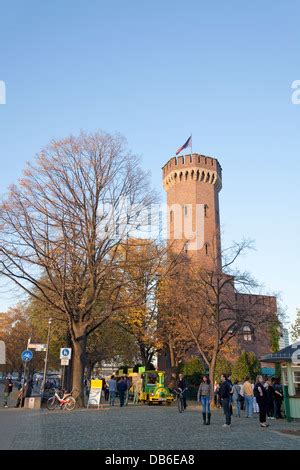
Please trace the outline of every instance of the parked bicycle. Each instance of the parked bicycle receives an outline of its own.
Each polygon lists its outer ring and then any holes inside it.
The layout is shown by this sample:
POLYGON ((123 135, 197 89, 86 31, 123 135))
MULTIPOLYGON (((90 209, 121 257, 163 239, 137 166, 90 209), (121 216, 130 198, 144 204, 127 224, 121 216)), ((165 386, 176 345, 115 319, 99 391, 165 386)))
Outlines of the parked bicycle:
POLYGON ((174 389, 174 393, 175 392, 177 397, 177 401, 178 409, 179 413, 181 413, 185 410, 184 405, 184 392, 189 389, 187 388, 186 387, 183 391, 181 388, 176 388, 178 389, 174 389))
POLYGON ((72 396, 72 392, 70 393, 62 390, 56 389, 54 395, 47 400, 47 406, 48 410, 53 410, 60 406, 60 408, 64 410, 71 411, 75 408, 76 404, 76 399, 72 396))

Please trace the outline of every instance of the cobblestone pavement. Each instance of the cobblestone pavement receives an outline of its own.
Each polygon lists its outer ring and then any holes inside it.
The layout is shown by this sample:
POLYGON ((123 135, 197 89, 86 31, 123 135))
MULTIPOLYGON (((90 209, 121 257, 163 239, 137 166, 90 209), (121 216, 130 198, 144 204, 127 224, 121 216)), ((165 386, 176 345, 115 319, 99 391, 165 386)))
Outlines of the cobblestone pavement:
POLYGON ((131 450, 145 449, 154 450, 175 450, 230 449, 281 449, 300 450, 300 437, 293 435, 280 433, 281 429, 296 431, 300 429, 300 421, 288 423, 284 420, 270 420, 270 428, 264 429, 259 427, 258 416, 247 420, 243 415, 240 419, 233 417, 232 429, 221 428, 225 418, 220 410, 213 411, 211 426, 203 426, 200 408, 192 403, 184 414, 179 414, 175 405, 170 407, 141 405, 135 406, 96 409, 81 409, 70 412, 56 410, 51 412, 47 410, 1 409, 0 414, 1 431, 0 438, 0 449, 86 449, 131 450))

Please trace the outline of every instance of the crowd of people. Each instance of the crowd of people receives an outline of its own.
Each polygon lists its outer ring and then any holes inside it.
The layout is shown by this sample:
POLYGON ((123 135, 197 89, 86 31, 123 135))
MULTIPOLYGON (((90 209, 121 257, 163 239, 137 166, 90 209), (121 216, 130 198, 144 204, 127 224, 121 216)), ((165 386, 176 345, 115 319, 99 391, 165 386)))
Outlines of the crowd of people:
MULTIPOLYGON (((128 404, 131 389, 133 392, 133 403, 134 405, 138 404, 140 392, 142 391, 142 378, 136 376, 134 381, 131 381, 128 376, 122 376, 117 380, 116 376, 112 375, 107 381, 104 377, 100 377, 100 380, 102 380, 102 394, 104 401, 108 402, 110 406, 115 406, 116 401, 116 397, 118 396, 119 402, 120 407, 127 406, 128 404)), ((89 394, 90 384, 86 380, 86 391, 87 395, 89 394)))
MULTIPOLYGON (((241 411, 244 411, 245 418, 252 418, 254 414, 259 414, 260 427, 268 427, 267 418, 272 419, 281 419, 282 415, 283 389, 278 378, 266 378, 261 375, 256 376, 255 384, 252 382, 248 376, 240 384, 237 380, 233 383, 229 374, 221 374, 221 382, 215 381, 213 390, 208 376, 204 375, 198 389, 197 400, 201 404, 203 420, 203 425, 210 425, 211 421, 211 397, 214 397, 213 401, 216 408, 222 408, 225 416, 225 420, 224 427, 230 427, 233 412, 237 418, 241 418, 241 411)), ((104 400, 111 406, 115 406, 117 395, 120 407, 128 405, 130 391, 133 392, 133 405, 138 404, 140 394, 142 390, 142 377, 135 377, 135 380, 130 380, 128 376, 123 376, 117 379, 114 374, 107 381, 102 376, 102 392, 104 400)), ((179 374, 177 381, 173 376, 173 382, 169 384, 169 388, 174 391, 179 390, 183 391, 182 395, 184 408, 185 410, 187 406, 187 386, 185 378, 183 374, 179 374)), ((32 387, 33 384, 28 381, 20 388, 15 407, 23 407, 25 398, 31 395, 32 387)), ((13 382, 11 376, 8 375, 4 382, 4 398, 3 407, 8 408, 8 399, 13 389, 13 382)), ((89 392, 89 384, 87 380, 85 383, 87 396, 89 392)))
MULTIPOLYGON (((268 427, 267 418, 272 419, 282 419, 282 414, 281 410, 283 399, 283 389, 278 378, 266 378, 259 374, 253 384, 247 375, 242 383, 236 381, 232 384, 231 376, 226 374, 222 374, 220 384, 216 381, 214 385, 214 402, 216 407, 222 407, 224 412, 225 418, 224 428, 231 426, 231 418, 233 414, 233 407, 235 410, 236 417, 241 418, 241 410, 244 410, 246 418, 252 418, 255 413, 259 414, 260 427, 268 427)), ((205 376, 199 389, 209 383, 209 379, 205 376)), ((203 412, 203 418, 206 422, 206 417, 204 413, 209 413, 204 406, 203 412)))

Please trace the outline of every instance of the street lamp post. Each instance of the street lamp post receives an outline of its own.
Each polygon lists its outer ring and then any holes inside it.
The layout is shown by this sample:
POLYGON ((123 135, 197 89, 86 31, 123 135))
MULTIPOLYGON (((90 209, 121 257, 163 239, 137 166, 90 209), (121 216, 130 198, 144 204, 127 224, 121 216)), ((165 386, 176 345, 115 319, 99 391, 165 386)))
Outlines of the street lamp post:
POLYGON ((49 317, 48 324, 48 329, 47 344, 45 360, 44 372, 42 385, 41 388, 41 395, 43 395, 45 387, 47 371, 48 359, 49 351, 50 335, 52 319, 50 318, 49 317))

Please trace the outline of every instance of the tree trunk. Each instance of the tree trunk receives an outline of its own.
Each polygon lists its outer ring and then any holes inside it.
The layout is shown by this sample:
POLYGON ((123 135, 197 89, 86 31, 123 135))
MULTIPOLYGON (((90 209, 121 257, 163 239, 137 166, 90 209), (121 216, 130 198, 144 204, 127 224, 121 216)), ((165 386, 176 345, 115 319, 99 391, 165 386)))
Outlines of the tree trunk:
POLYGON ((214 390, 214 377, 216 365, 218 353, 217 351, 214 351, 210 362, 209 371, 209 377, 211 384, 211 397, 213 400, 214 390))
POLYGON ((175 359, 174 352, 173 343, 170 337, 168 344, 169 348, 170 359, 170 363, 172 368, 175 367, 176 363, 175 365, 175 359))
POLYGON ((72 364, 73 368, 72 373, 72 385, 73 395, 77 400, 78 406, 84 406, 84 386, 83 382, 84 376, 84 371, 86 364, 86 349, 87 339, 86 328, 76 328, 77 332, 76 338, 72 340, 73 344, 73 359, 72 364))

